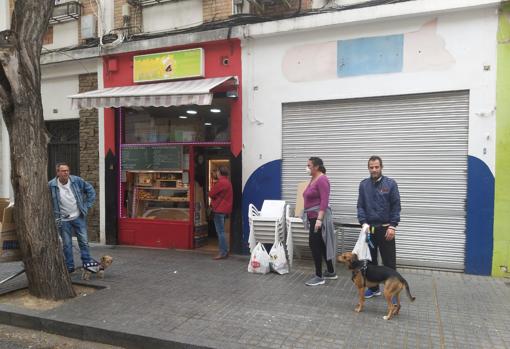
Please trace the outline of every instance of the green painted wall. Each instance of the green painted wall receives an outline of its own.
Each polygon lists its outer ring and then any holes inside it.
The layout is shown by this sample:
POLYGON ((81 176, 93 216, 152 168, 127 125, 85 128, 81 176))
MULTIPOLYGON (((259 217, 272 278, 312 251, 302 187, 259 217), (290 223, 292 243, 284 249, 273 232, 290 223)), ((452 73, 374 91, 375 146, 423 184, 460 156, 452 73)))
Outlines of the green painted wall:
POLYGON ((510 269, 510 3, 506 2, 501 9, 499 20, 498 41, 497 99, 496 134, 496 158, 494 232, 494 245, 492 275, 496 276, 510 276, 510 274, 502 272, 500 266, 504 265, 510 269))

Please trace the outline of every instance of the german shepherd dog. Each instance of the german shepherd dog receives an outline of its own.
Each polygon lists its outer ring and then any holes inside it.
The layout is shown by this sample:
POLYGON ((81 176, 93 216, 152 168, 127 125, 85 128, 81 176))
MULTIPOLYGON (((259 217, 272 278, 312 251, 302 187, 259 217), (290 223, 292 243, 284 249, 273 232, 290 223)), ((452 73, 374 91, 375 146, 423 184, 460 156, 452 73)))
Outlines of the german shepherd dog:
POLYGON ((356 312, 362 312, 365 300, 364 294, 367 287, 374 287, 382 283, 384 284, 384 296, 388 305, 388 313, 383 318, 389 321, 393 316, 398 314, 401 307, 400 302, 400 293, 404 288, 410 300, 414 302, 415 298, 411 295, 408 283, 398 272, 388 267, 382 266, 378 266, 358 260, 358 256, 350 252, 347 252, 337 257, 338 262, 346 264, 352 272, 352 280, 358 290, 359 296, 359 302, 355 309, 356 312), (394 296, 396 299, 396 304, 391 303, 394 296))

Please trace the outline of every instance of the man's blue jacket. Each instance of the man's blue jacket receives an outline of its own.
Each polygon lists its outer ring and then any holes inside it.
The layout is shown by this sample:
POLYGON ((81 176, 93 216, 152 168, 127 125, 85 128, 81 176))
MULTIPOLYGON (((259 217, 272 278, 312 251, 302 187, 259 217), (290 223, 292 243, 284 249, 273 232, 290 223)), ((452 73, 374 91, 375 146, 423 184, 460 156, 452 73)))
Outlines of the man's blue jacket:
MULTIPOLYGON (((93 205, 95 200, 96 194, 93 186, 81 178, 81 177, 70 175, 69 180, 71 184, 71 189, 76 199, 77 205, 79 210, 84 217, 87 215, 88 211, 93 205)), ((57 182, 58 178, 56 177, 49 181, 48 185, 51 192, 53 207, 54 215, 56 220, 61 219, 60 200, 58 183, 57 182)))
POLYGON ((359 193, 357 207, 357 214, 360 224, 380 225, 387 224, 396 227, 400 220, 400 213, 401 209, 400 200, 400 196, 397 184, 394 180, 388 177, 382 176, 379 180, 375 182, 370 178, 364 179, 359 186, 359 193))

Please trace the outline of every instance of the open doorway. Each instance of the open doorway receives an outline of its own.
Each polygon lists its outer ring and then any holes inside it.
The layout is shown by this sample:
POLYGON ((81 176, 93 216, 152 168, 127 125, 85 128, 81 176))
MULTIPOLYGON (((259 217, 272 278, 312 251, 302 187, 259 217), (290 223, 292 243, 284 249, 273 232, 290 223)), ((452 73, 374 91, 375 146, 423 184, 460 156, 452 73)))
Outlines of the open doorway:
MULTIPOLYGON (((231 169, 231 155, 229 147, 196 147, 194 153, 195 168, 194 173, 196 186, 195 189, 195 213, 194 240, 195 248, 205 251, 218 252, 218 241, 213 219, 207 213, 207 208, 210 204, 210 200, 208 196, 209 192, 216 182, 216 179, 212 176, 212 172, 220 166, 226 166, 229 170, 229 180, 232 176, 231 169)), ((225 221, 225 234, 228 248, 231 249, 231 218, 227 217, 225 221)))

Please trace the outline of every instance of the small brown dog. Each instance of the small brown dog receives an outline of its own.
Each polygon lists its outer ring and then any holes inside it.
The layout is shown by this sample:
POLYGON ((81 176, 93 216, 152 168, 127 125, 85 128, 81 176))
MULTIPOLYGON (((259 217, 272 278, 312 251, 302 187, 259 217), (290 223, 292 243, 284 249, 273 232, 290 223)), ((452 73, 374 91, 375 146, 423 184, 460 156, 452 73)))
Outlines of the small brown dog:
POLYGON ((389 321, 393 316, 398 314, 401 307, 400 302, 400 292, 404 289, 412 302, 416 299, 411 295, 408 283, 398 272, 390 268, 383 266, 378 266, 358 260, 358 256, 350 252, 346 252, 337 257, 337 261, 341 263, 347 264, 348 268, 352 271, 352 280, 358 290, 359 296, 359 302, 355 309, 356 312, 360 312, 363 310, 365 298, 364 296, 366 287, 377 287, 380 283, 384 283, 384 296, 388 304, 388 314, 382 318, 389 321), (396 298, 397 304, 392 304, 392 298, 396 298))
POLYGON ((104 277, 104 270, 108 268, 113 262, 113 258, 109 255, 105 255, 101 257, 99 265, 95 267, 83 268, 82 277, 83 280, 89 280, 92 273, 96 274, 97 272, 97 277, 101 279, 105 278, 104 277))

